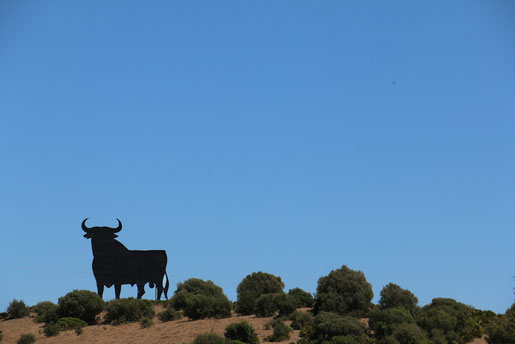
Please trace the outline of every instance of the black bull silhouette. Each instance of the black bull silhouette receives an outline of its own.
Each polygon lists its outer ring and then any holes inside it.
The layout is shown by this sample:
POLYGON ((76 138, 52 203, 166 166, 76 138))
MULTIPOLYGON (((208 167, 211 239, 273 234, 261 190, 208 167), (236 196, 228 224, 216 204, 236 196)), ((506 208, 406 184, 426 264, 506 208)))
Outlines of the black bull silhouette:
POLYGON ((121 285, 124 284, 137 285, 138 289, 137 299, 140 299, 145 292, 144 286, 147 282, 152 289, 156 285, 156 299, 159 300, 163 291, 166 299, 169 286, 169 281, 166 272, 167 258, 166 251, 162 250, 151 250, 147 251, 133 250, 129 250, 121 243, 114 239, 118 236, 114 233, 118 233, 122 228, 122 222, 118 219, 118 228, 104 227, 86 227, 86 218, 82 223, 82 228, 86 233, 84 237, 92 240, 92 249, 94 258, 92 265, 93 272, 95 277, 99 296, 102 297, 104 286, 110 287, 114 284, 116 298, 120 299, 121 285), (166 284, 163 289, 163 279, 166 275, 166 284))

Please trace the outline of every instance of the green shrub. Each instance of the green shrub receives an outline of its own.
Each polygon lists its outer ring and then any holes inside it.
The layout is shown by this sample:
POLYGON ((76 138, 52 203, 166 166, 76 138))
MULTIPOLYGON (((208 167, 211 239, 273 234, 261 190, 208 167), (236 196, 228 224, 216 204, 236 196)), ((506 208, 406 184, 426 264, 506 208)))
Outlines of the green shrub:
POLYGON ((403 344, 431 344, 431 341, 427 337, 423 330, 415 324, 406 323, 402 323, 393 332, 392 336, 398 343, 403 344))
POLYGON ((282 321, 275 319, 269 322, 269 323, 273 330, 273 334, 265 338, 266 341, 273 342, 280 342, 289 339, 292 329, 288 326, 282 321))
POLYGON ((9 318, 13 319, 17 318, 21 318, 29 315, 29 310, 23 300, 21 300, 13 299, 9 304, 6 310, 9 318))
POLYGON ((182 318, 182 317, 181 313, 173 308, 174 307, 168 306, 164 311, 159 313, 158 315, 158 319, 163 322, 178 320, 182 318))
POLYGON ((274 316, 277 311, 276 298, 278 294, 263 294, 257 298, 254 308, 254 314, 259 317, 269 317, 274 316))
POLYGON ((393 334, 394 330, 400 325, 406 323, 410 324, 414 324, 415 322, 414 318, 411 315, 405 308, 401 307, 394 307, 396 308, 380 309, 375 309, 371 314, 369 318, 369 328, 374 331, 376 339, 382 339, 393 334))
POLYGON ((269 294, 280 293, 283 291, 284 285, 280 277, 259 271, 248 275, 241 281, 237 288, 237 295, 236 310, 239 314, 248 315, 253 313, 257 299, 264 294, 269 294))
POLYGON ((154 315, 153 303, 148 300, 144 300, 132 298, 125 298, 123 299, 119 299, 113 300, 107 303, 105 319, 106 323, 110 323, 114 325, 131 322, 136 322, 146 317, 152 318, 154 315))
POLYGON ((193 344, 227 344, 225 339, 222 337, 214 333, 206 333, 204 334, 200 334, 196 336, 193 342, 193 344))
POLYGON ((21 334, 20 338, 18 339, 16 343, 19 344, 31 344, 35 342, 36 340, 34 335, 32 334, 21 334))
POLYGON ((1 312, 0 315, 0 319, 4 319, 8 318, 8 313, 6 312, 1 312))
POLYGON ((354 271, 343 265, 342 268, 331 271, 328 276, 321 277, 318 281, 316 301, 314 307, 315 314, 322 312, 333 312, 342 315, 363 315, 367 313, 371 306, 371 301, 373 296, 372 287, 367 281, 364 274, 360 271, 354 271))
POLYGON ((55 304, 49 301, 38 302, 33 308, 33 311, 37 313, 37 316, 33 320, 34 322, 39 323, 55 323, 58 318, 58 305, 55 304))
POLYGON ((140 320, 140 324, 142 328, 148 328, 154 325, 152 319, 146 317, 140 320))
POLYGON ((55 324, 49 323, 44 327, 43 332, 47 337, 57 336, 60 332, 60 331, 59 327, 55 324))
POLYGON ((72 317, 81 319, 85 321, 89 324, 94 324, 96 316, 104 309, 104 302, 97 294, 87 290, 75 290, 58 299, 59 308, 58 313, 59 317, 72 317))
POLYGON ((472 339, 481 335, 479 328, 475 326, 472 316, 473 308, 449 298, 434 298, 432 303, 423 307, 416 315, 416 320, 418 325, 425 330, 429 337, 434 342, 452 342, 456 344, 463 344, 467 343, 472 339), (476 327, 476 332, 473 331, 476 327))
POLYGON ((78 318, 68 317, 64 317, 57 320, 56 324, 60 330, 66 331, 67 330, 73 330, 87 326, 87 323, 83 320, 78 318))
POLYGON ((486 328, 487 340, 488 344, 511 344, 515 343, 515 314, 507 312, 508 314, 498 316, 490 322, 486 328))
POLYGON ((3 339, 3 333, 0 329, 0 343, 3 339))
POLYGON ((303 308, 312 307, 315 301, 312 294, 309 293, 305 291, 300 288, 289 289, 288 295, 289 295, 294 298, 294 299, 296 303, 296 308, 303 308))
POLYGON ((78 336, 82 334, 83 333, 83 329, 81 328, 77 328, 76 327, 75 332, 78 336))
POLYGON ((226 339, 240 341, 244 343, 251 344, 258 344, 259 342, 257 335, 254 329, 251 324, 246 321, 240 322, 231 324, 226 327, 224 335, 226 339))
POLYGON ((231 316, 232 303, 223 292, 222 288, 216 285, 211 281, 204 281, 200 279, 192 278, 183 283, 179 283, 175 294, 170 301, 170 305, 177 310, 183 310, 185 315, 194 320, 206 318, 226 318, 231 316))
POLYGON ((381 290, 379 304, 382 309, 397 307, 403 307, 408 310, 412 310, 417 307, 418 300, 416 296, 410 291, 406 289, 403 289, 399 286, 393 283, 389 283, 381 290))
POLYGON ((314 318, 312 314, 307 312, 301 312, 296 310, 289 315, 289 318, 292 322, 291 327, 296 330, 300 330, 307 326, 312 326, 313 324, 314 318))
POLYGON ((366 341, 366 326, 355 318, 348 316, 342 316, 335 313, 325 312, 321 312, 315 317, 314 321, 312 339, 322 342, 327 340, 330 341, 333 337, 350 335, 359 343, 366 341))

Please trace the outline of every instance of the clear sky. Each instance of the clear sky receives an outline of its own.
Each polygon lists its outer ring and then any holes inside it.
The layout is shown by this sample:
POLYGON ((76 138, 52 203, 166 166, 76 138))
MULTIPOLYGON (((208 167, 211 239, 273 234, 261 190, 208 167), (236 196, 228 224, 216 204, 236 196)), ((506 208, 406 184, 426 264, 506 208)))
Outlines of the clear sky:
MULTIPOLYGON (((88 225, 115 226, 117 216, 125 226, 117 238, 130 249, 166 249, 172 293, 176 283, 194 277, 213 280, 235 301, 237 284, 248 274, 260 270, 281 276, 288 289, 298 287, 315 293, 318 278, 343 265, 362 271, 373 286, 375 303, 383 286, 391 281, 414 292, 422 306, 435 297, 450 297, 478 308, 504 312, 514 300, 515 248, 515 2, 511 1, 91 1, 34 1, 2 0, 0 8, 0 312, 16 297, 30 304, 45 300, 55 301, 73 289, 96 290, 91 264, 91 242, 85 239, 79 224, 89 216, 88 225)), ((122 297, 136 296, 136 287, 123 286, 122 297)), ((104 292, 105 300, 115 297, 112 287, 104 292)), ((147 286, 147 298, 155 295, 147 286)))

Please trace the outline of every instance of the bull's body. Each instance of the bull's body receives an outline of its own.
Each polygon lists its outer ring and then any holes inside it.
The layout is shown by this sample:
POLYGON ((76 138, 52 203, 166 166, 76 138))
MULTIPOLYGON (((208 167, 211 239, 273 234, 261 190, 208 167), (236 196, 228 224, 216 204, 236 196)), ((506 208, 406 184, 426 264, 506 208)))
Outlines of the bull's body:
POLYGON ((121 243, 113 238, 117 237, 114 233, 121 230, 121 222, 117 230, 107 227, 100 227, 86 228, 84 219, 83 228, 86 232, 85 238, 92 238, 92 248, 94 257, 92 266, 97 285, 98 293, 102 297, 104 286, 110 287, 114 284, 116 298, 120 298, 121 286, 122 284, 138 285, 138 299, 144 294, 144 286, 147 282, 152 287, 156 286, 157 290, 157 299, 159 300, 163 291, 166 299, 169 282, 166 272, 167 256, 165 250, 151 250, 147 251, 135 250, 129 250, 121 243), (163 289, 163 279, 166 275, 167 279, 166 285, 163 289))

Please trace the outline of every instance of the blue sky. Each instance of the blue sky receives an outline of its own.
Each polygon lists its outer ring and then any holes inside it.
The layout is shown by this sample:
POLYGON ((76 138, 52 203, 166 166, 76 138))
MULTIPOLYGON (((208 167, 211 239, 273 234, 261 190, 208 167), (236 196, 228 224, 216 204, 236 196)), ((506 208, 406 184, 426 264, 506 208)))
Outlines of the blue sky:
MULTIPOLYGON (((15 297, 29 303, 56 299, 74 289, 97 290, 91 268, 91 243, 82 236, 80 222, 89 216, 88 225, 115 226, 117 216, 125 225, 118 239, 130 249, 166 249, 172 286, 191 277, 212 279, 235 301, 237 284, 248 274, 260 270, 281 276, 287 288, 299 287, 314 293, 318 278, 343 265, 363 271, 374 290, 376 303, 382 287, 391 281, 411 290, 423 306, 436 297, 450 297, 478 308, 504 312, 514 300, 515 250, 515 47, 513 43, 515 4, 510 1, 363 2, 359 1, 148 1, 1 1, 0 5, 0 245, 0 311, 15 297)), ((122 287, 122 297, 136 296, 136 288, 122 287)), ((103 293, 106 300, 114 297, 113 287, 103 293)), ((147 298, 155 295, 147 286, 147 298)))

